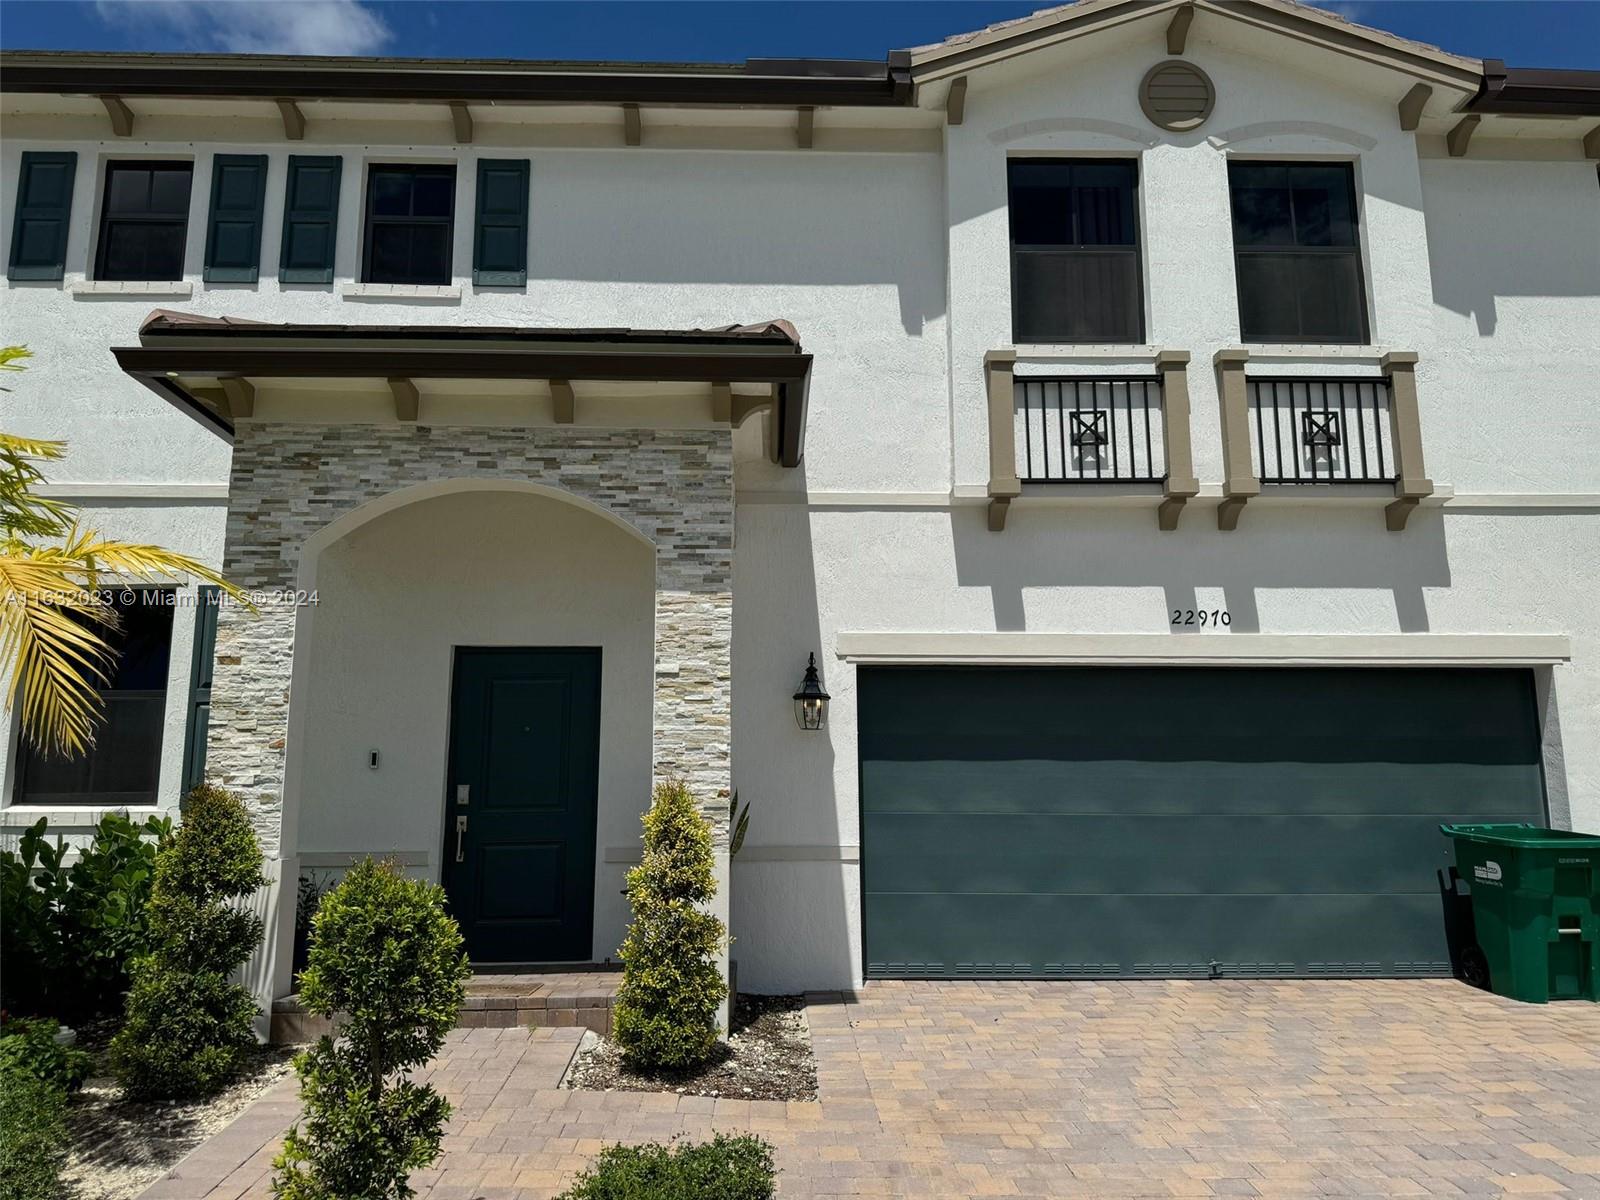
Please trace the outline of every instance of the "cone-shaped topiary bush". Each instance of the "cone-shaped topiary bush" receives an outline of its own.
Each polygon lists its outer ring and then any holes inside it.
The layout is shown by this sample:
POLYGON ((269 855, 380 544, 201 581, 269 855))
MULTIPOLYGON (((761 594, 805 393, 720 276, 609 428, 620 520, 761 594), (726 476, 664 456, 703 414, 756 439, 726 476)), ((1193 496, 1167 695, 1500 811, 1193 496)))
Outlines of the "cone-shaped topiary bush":
POLYGON ((307 969, 300 976, 300 997, 308 1011, 340 1019, 337 1038, 326 1035, 295 1060, 306 1119, 289 1132, 275 1166, 274 1193, 289 1200, 401 1200, 412 1195, 407 1176, 435 1160, 451 1105, 431 1087, 412 1083, 407 1073, 432 1058, 455 1023, 470 972, 458 925, 446 912, 442 888, 403 877, 394 865, 366 860, 353 868, 322 900, 313 919, 307 969))
POLYGON ((173 841, 158 854, 149 907, 153 951, 133 964, 124 1025, 111 1045, 112 1066, 129 1097, 141 1099, 197 1098, 215 1092, 233 1076, 256 1041, 252 1025, 259 1010, 249 990, 230 981, 233 971, 248 959, 262 937, 261 919, 233 904, 262 885, 261 852, 243 802, 230 792, 203 784, 184 798, 181 825, 173 841))
POLYGON ((720 1030, 717 1017, 727 989, 715 962, 727 936, 722 922, 701 907, 715 895, 711 831, 684 782, 668 781, 656 786, 652 807, 644 814, 644 846, 641 864, 629 871, 625 880, 634 918, 619 953, 625 970, 613 1009, 614 1034, 631 1064, 644 1069, 683 1069, 702 1064, 713 1050, 720 1030))

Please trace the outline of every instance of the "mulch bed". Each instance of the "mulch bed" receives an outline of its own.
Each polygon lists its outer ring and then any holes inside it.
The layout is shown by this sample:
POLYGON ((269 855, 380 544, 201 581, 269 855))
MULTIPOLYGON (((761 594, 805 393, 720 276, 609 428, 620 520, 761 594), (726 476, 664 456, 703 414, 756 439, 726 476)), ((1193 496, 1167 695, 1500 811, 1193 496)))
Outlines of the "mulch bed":
POLYGON ((71 1097, 67 1112, 69 1147, 62 1174, 63 1195, 71 1200, 133 1200, 203 1141, 227 1125, 250 1104, 290 1072, 295 1047, 260 1047, 236 1081, 211 1100, 187 1103, 169 1102, 131 1103, 122 1100, 119 1087, 109 1074, 105 1051, 120 1022, 107 1019, 78 1026, 79 1046, 95 1055, 96 1065, 82 1089, 71 1097))
POLYGON ((817 1098, 817 1077, 803 997, 797 996, 738 995, 729 1038, 720 1044, 709 1063, 693 1071, 649 1073, 634 1071, 625 1065, 620 1047, 610 1039, 587 1035, 561 1083, 565 1088, 606 1091, 667 1092, 712 1098, 811 1101, 817 1098))

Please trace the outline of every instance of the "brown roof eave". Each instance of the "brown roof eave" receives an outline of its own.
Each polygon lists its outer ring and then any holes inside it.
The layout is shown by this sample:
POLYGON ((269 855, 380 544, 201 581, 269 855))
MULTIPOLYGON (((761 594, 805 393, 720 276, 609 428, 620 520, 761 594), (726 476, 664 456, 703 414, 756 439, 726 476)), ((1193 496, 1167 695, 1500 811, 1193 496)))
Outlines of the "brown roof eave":
POLYGON ((1478 94, 1462 108, 1464 112, 1532 116, 1600 116, 1600 70, 1509 68, 1500 60, 1486 59, 1478 94))
POLYGON ((178 382, 182 376, 329 378, 565 379, 646 382, 766 383, 775 387, 779 460, 782 466, 795 467, 801 460, 812 357, 790 341, 759 350, 733 346, 685 350, 618 349, 615 345, 579 349, 517 348, 474 346, 356 346, 332 344, 312 347, 275 345, 234 327, 234 344, 210 347, 152 344, 111 349, 120 369, 206 427, 231 440, 234 430, 232 422, 178 382))
POLYGON ((841 60, 830 72, 828 60, 759 60, 735 66, 614 66, 587 70, 580 64, 469 63, 425 66, 415 62, 242 56, 191 56, 67 55, 16 51, 0 54, 0 92, 135 97, 390 101, 446 101, 526 103, 888 107, 911 104, 909 67, 890 58, 871 67, 856 60, 841 60))

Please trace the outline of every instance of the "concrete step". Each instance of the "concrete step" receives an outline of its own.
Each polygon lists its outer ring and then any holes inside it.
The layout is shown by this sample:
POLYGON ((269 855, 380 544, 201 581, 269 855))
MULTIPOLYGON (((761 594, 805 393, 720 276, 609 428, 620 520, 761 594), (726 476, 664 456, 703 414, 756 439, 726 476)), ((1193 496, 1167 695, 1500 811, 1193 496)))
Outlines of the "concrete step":
MULTIPOLYGON (((557 1027, 583 1027, 604 1035, 611 1032, 611 1006, 621 979, 620 970, 592 967, 557 971, 508 974, 477 973, 471 977, 457 1023, 462 1028, 557 1027)), ((293 1044, 314 1041, 332 1028, 330 1020, 307 1011, 296 993, 273 1001, 269 1039, 276 1044, 293 1044)))

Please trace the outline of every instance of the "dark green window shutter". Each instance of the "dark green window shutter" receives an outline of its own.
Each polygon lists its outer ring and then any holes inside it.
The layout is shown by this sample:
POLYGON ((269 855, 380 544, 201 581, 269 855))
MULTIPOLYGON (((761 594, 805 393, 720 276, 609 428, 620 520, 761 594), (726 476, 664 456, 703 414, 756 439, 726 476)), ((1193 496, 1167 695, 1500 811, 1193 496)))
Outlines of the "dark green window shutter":
POLYGON ((210 208, 204 262, 204 280, 224 282, 254 282, 258 279, 261 235, 267 170, 267 156, 218 154, 214 158, 210 208))
POLYGON ((76 152, 24 152, 21 157, 18 188, 7 277, 12 280, 59 280, 63 278, 77 160, 76 152))
POLYGON ((217 619, 221 601, 221 590, 214 586, 204 586, 198 589, 197 614, 193 648, 183 764, 183 795, 204 781, 211 695, 214 672, 217 619))
POLYGON ((307 156, 291 155, 289 160, 279 275, 280 281, 299 283, 332 283, 334 276, 336 240, 342 161, 340 156, 307 156))
POLYGON ((480 159, 478 163, 476 215, 474 246, 474 283, 479 285, 519 286, 526 283, 530 160, 480 159))

